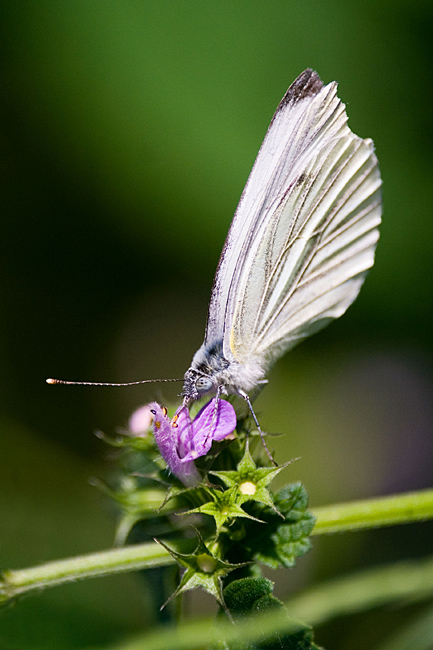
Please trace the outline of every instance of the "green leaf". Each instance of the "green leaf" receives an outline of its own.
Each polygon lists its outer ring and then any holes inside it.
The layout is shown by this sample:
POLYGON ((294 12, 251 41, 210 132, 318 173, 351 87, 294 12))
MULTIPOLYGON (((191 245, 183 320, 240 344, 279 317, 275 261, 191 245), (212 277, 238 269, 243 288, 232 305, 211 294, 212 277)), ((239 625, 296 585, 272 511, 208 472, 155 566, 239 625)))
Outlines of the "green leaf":
POLYGON ((273 568, 284 567, 289 568, 294 566, 297 558, 303 556, 311 547, 309 536, 315 524, 315 518, 306 511, 308 504, 308 494, 300 482, 283 487, 278 493, 275 498, 276 507, 286 516, 283 523, 271 510, 267 516, 263 512, 263 518, 268 524, 265 534, 261 534, 259 530, 255 542, 256 551, 253 558, 273 568))
MULTIPOLYGON (((223 591, 226 604, 235 621, 250 616, 251 625, 254 625, 254 619, 251 619, 251 614, 258 613, 264 613, 269 610, 284 609, 283 603, 273 596, 273 583, 265 578, 244 578, 233 582, 223 591)), ((231 650, 253 650, 257 649, 276 650, 313 650, 317 648, 313 642, 313 632, 309 626, 301 626, 299 630, 289 634, 281 634, 275 633, 262 638, 259 643, 249 644, 238 642, 227 647, 231 650)))
POLYGON ((227 606, 233 614, 246 614, 250 613, 254 605, 257 601, 265 596, 269 596, 273 591, 273 584, 270 580, 263 578, 245 578, 231 582, 224 590, 224 595, 227 606))

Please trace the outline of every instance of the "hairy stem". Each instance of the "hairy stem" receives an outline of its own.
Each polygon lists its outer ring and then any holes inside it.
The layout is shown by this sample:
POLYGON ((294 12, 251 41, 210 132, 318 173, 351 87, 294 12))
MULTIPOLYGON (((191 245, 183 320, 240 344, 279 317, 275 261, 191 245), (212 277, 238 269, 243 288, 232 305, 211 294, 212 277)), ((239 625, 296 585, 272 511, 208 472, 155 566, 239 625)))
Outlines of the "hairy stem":
MULTIPOLYGON (((73 558, 51 562, 27 569, 3 571, 0 576, 0 604, 7 602, 23 594, 81 579, 102 576, 171 564, 175 561, 162 547, 154 542, 114 549, 73 558)), ((318 518, 312 535, 381 527, 396 524, 409 523, 433 518, 433 490, 428 490, 394 496, 340 504, 313 509, 312 513, 318 518)))
POLYGON ((309 624, 314 626, 325 622, 337 616, 347 615, 368 610, 386 604, 401 602, 416 602, 431 598, 433 593, 433 557, 423 559, 400 562, 387 566, 376 567, 328 581, 308 589, 302 593, 289 599, 285 604, 291 616, 305 621, 309 624))
POLYGON ((433 518, 433 490, 426 490, 417 492, 339 504, 317 508, 311 511, 316 518, 316 525, 312 532, 313 535, 382 527, 392 525, 410 523, 426 520, 433 518))
POLYGON ((156 543, 143 544, 124 547, 47 563, 26 569, 3 571, 0 577, 0 604, 4 603, 25 593, 63 584, 81 579, 109 575, 113 574, 172 564, 173 559, 166 550, 156 543))

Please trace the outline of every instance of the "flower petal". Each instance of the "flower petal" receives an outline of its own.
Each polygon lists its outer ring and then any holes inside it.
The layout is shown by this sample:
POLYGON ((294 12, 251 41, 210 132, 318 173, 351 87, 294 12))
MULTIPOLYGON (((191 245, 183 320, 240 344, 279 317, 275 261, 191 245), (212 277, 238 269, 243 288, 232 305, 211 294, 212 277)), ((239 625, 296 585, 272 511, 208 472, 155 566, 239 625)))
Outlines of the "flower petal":
MULTIPOLYGON (((196 485, 200 480, 200 476, 192 460, 186 462, 182 462, 179 456, 178 449, 178 434, 179 426, 174 426, 168 417, 166 409, 162 408, 158 403, 154 402, 149 405, 153 416, 153 427, 155 439, 161 454, 167 464, 170 471, 188 487, 196 485)), ((187 424, 188 417, 185 421, 185 430, 189 428, 187 424)))
MULTIPOLYGON (((217 406, 217 411, 213 425, 212 440, 220 441, 235 430, 237 422, 236 414, 232 405, 227 401, 221 398, 219 398, 217 406)), ((203 419, 204 413, 202 413, 206 408, 206 407, 199 412, 194 420, 193 424, 194 432, 198 431, 198 427, 203 428, 212 424, 212 419, 216 405, 216 398, 213 398, 207 406, 207 412, 205 416, 208 421, 205 423, 203 419)))
POLYGON ((193 437, 192 444, 188 453, 183 457, 182 462, 186 462, 204 455, 208 452, 211 447, 213 441, 221 441, 228 435, 233 432, 236 427, 236 415, 233 406, 228 402, 222 399, 217 400, 214 397, 210 402, 203 407, 196 416, 192 423, 193 437))
POLYGON ((176 423, 177 449, 180 457, 183 458, 193 447, 193 427, 188 408, 183 406, 175 413, 177 414, 176 423))

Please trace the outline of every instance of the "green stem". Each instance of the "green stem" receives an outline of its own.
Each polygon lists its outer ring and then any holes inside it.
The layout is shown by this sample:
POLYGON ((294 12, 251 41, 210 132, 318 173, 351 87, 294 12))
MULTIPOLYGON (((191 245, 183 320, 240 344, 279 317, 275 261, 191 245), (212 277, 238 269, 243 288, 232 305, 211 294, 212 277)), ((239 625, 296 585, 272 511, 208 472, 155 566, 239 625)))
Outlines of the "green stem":
POLYGON ((263 641, 263 638, 278 634, 293 634, 309 629, 305 624, 288 617, 284 609, 278 609, 264 613, 255 612, 252 617, 237 621, 235 625, 227 619, 202 619, 182 624, 176 627, 166 627, 157 629, 129 641, 106 647, 106 650, 196 650, 212 647, 228 647, 228 644, 236 643, 236 647, 245 647, 245 642, 263 641))
POLYGON ((314 535, 388 526, 426 520, 433 518, 433 489, 404 494, 345 503, 313 509, 311 513, 316 517, 317 521, 312 533, 314 535))
POLYGON ((386 604, 405 601, 413 603, 431 598, 433 593, 433 558, 429 557, 425 559, 400 562, 387 566, 371 568, 339 578, 331 580, 310 588, 299 595, 295 596, 284 602, 291 617, 302 620, 313 626, 323 623, 337 616, 347 615, 368 610, 386 604))
POLYGON ((3 571, 0 577, 0 603, 4 603, 20 595, 45 588, 55 586, 85 578, 96 577, 172 564, 173 559, 166 550, 156 543, 146 543, 96 553, 47 563, 27 569, 3 571))
MULTIPOLYGON (((96 577, 172 564, 174 560, 162 547, 155 543, 140 544, 48 563, 27 569, 4 571, 0 576, 0 604, 11 600, 22 594, 86 578, 96 577)), ((386 526, 396 524, 408 523, 433 518, 433 489, 414 493, 341 504, 313 509, 312 514, 318 518, 312 535, 386 526)))

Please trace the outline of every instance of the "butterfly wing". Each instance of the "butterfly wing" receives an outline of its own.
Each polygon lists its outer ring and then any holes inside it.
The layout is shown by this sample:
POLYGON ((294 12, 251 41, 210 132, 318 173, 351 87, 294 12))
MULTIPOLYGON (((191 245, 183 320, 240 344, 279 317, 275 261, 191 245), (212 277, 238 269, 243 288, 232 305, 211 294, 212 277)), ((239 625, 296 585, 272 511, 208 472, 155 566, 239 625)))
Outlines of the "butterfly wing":
POLYGON ((335 82, 324 87, 315 71, 306 70, 290 87, 276 111, 249 178, 231 226, 219 263, 210 303, 205 344, 222 338, 224 357, 244 364, 251 360, 266 366, 288 349, 344 312, 357 296, 367 271, 373 264, 381 213, 380 176, 372 142, 358 137, 348 129, 345 107, 337 97, 335 82))

